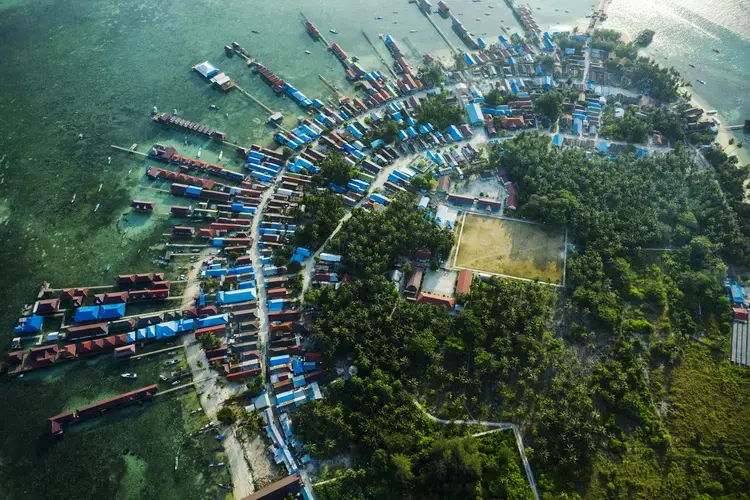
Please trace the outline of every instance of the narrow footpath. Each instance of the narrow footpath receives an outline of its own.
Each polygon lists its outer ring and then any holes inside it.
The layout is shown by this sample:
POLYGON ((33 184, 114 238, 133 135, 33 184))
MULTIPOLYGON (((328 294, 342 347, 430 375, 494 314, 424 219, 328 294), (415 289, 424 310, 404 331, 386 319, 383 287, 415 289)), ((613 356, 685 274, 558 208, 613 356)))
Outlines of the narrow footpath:
MULTIPOLYGON (((494 428, 497 430, 512 430, 513 432, 529 483, 535 498, 535 500, 539 500, 539 495, 531 468, 525 453, 522 437, 519 429, 516 424, 510 423, 485 421, 469 420, 446 420, 437 418, 429 413, 414 399, 415 406, 427 416, 432 421, 445 425, 451 424, 458 425, 475 425, 494 428)), ((480 433, 474 435, 475 437, 490 433, 491 431, 480 433)))

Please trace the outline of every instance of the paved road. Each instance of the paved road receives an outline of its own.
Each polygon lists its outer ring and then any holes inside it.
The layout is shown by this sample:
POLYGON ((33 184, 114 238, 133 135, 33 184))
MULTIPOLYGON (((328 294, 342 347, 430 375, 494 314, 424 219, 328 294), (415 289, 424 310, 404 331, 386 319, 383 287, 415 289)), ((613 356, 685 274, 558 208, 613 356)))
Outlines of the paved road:
MULTIPOLYGON (((516 424, 510 423, 485 421, 469 420, 446 420, 437 418, 429 413, 414 399, 414 405, 427 416, 431 420, 438 423, 446 425, 450 424, 459 425, 475 425, 494 428, 497 430, 512 430, 514 435, 527 477, 533 493, 536 500, 540 500, 533 474, 529 463, 526 457, 522 437, 519 429, 516 424)), ((474 436, 478 436, 490 433, 490 432, 479 433, 474 436)))

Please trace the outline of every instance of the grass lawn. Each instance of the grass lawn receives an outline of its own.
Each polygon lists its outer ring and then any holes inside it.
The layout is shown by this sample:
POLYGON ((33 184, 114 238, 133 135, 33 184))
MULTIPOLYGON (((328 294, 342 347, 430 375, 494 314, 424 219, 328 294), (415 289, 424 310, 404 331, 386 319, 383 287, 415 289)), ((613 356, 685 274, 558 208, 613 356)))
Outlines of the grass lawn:
POLYGON ((561 229, 473 214, 466 214, 458 228, 459 240, 457 246, 454 266, 461 268, 468 268, 476 271, 507 275, 515 277, 533 279, 554 283, 562 281, 564 257, 564 234, 561 229))

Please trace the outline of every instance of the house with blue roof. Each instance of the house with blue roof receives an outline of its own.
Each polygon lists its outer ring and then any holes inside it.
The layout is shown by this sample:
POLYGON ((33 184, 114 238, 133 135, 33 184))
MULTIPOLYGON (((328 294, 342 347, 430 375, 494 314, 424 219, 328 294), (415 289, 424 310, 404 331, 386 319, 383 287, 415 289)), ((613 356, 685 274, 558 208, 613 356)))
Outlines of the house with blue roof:
POLYGON ((469 116, 470 123, 473 125, 484 125, 484 116, 478 103, 471 103, 466 106, 467 111, 469 116))
POLYGON ((19 319, 18 325, 13 329, 13 333, 28 333, 40 331, 42 327, 43 321, 43 317, 38 315, 32 315, 32 316, 24 318, 19 319))
POLYGON ((99 315, 100 306, 87 306, 83 307, 79 307, 76 311, 74 318, 74 323, 97 320, 99 315))
POLYGON ((100 309, 98 319, 114 319, 119 318, 125 315, 125 306, 124 302, 119 304, 107 304, 100 306, 100 309))

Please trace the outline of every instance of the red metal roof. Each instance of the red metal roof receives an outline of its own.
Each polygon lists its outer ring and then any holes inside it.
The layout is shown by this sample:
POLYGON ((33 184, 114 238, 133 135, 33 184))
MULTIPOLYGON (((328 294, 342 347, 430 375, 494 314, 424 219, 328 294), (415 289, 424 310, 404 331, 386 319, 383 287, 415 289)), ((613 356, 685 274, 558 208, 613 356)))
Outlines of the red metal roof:
POLYGON ((452 309, 455 305, 455 299, 437 295, 433 294, 420 292, 417 297, 417 302, 437 305, 444 306, 452 309))
POLYGON ((473 274, 470 270, 466 269, 461 269, 458 274, 457 282, 456 287, 456 294, 468 294, 470 291, 471 283, 473 278, 473 274))

